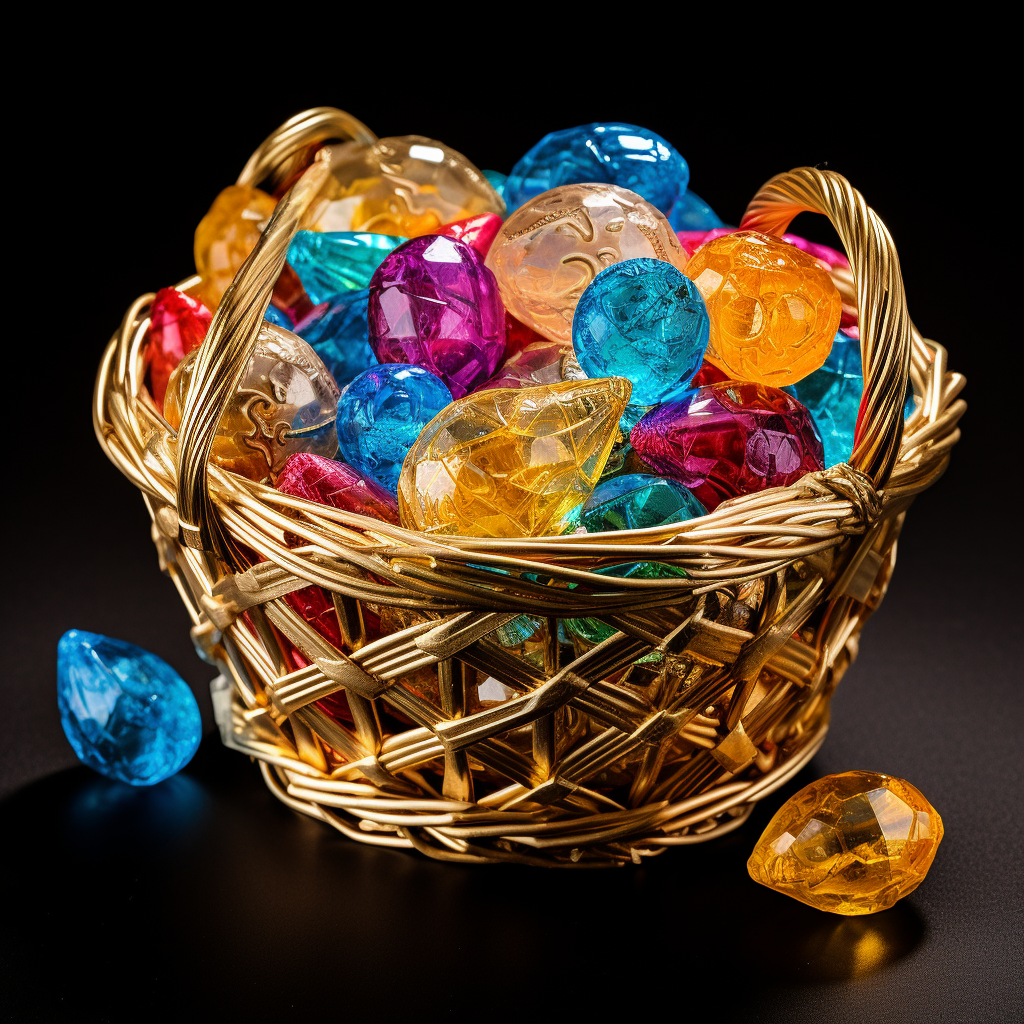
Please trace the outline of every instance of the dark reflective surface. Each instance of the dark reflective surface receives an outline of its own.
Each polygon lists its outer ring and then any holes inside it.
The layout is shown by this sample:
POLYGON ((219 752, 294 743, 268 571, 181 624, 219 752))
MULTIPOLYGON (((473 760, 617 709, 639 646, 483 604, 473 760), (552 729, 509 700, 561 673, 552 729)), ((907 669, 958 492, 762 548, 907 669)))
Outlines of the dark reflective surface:
POLYGON ((479 868, 437 864, 414 854, 364 847, 282 807, 265 791, 256 768, 209 737, 187 772, 147 791, 111 783, 82 768, 66 770, 25 788, 0 805, 5 840, 0 861, 2 877, 30 898, 7 909, 4 940, 15 979, 14 1008, 47 1010, 71 1019, 98 1009, 116 1015, 151 1003, 188 1009, 200 988, 206 1009, 258 1019, 289 1010, 336 1012, 341 988, 347 1013, 373 1013, 381 997, 376 985, 359 983, 392 972, 386 987, 392 1006, 413 1006, 417 993, 436 989, 450 977, 464 999, 485 1000, 497 985, 524 986, 566 979, 550 1005, 627 1000, 627 992, 601 993, 601 978, 629 964, 638 977, 712 979, 736 972, 735 1010, 753 1009, 767 987, 847 981, 876 974, 912 953, 924 935, 924 924, 909 902, 873 918, 848 920, 824 915, 748 882, 744 866, 751 838, 768 821, 765 807, 750 826, 716 843, 668 852, 636 869, 579 872, 499 866, 479 868), (571 978, 591 978, 591 990, 576 994, 571 978), (61 950, 59 967, 40 953, 61 950))

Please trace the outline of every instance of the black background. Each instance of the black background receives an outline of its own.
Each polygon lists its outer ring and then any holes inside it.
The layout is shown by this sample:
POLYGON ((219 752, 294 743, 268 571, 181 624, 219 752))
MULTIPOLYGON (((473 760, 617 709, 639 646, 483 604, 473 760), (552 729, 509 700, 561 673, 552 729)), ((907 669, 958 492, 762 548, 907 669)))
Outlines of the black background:
MULTIPOLYGON (((123 43, 65 40, 47 59, 60 93, 10 95, 17 183, 8 193, 8 257, 7 393, 16 399, 6 444, 3 731, 0 747, 0 876, 4 883, 1 1003, 12 1020, 123 1020, 219 1012, 228 1020, 447 1017, 574 1019, 585 1015, 686 1018, 704 1007, 724 1021, 1019 1019, 1021 803, 1018 559, 1000 548, 1021 518, 996 491, 1019 472, 1011 431, 1020 343, 1018 265, 1002 83, 967 74, 960 57, 971 42, 919 51, 866 33, 847 48, 825 31, 811 41, 819 61, 764 54, 774 37, 689 56, 678 26, 626 71, 619 62, 638 43, 626 27, 549 50, 472 36, 471 25, 380 28, 362 43, 330 21, 314 34, 326 53, 310 59, 286 30, 240 18, 223 59, 210 45, 214 27, 172 23, 123 43), (205 689, 212 671, 193 655, 184 612, 170 583, 158 573, 141 499, 99 452, 89 423, 92 382, 102 349, 132 299, 188 275, 194 226, 264 136, 293 112, 322 103, 347 108, 380 135, 416 133, 442 139, 481 166, 504 171, 546 131, 588 121, 620 119, 658 130, 689 158, 692 188, 733 224, 761 182, 789 167, 821 163, 849 177, 888 224, 900 254, 912 317, 969 379, 964 435, 947 475, 911 509, 891 590, 836 697, 829 741, 792 786, 764 802, 744 828, 717 843, 671 851, 637 869, 580 873, 438 865, 413 855, 358 846, 280 807, 263 788, 256 768, 218 745, 205 689), (892 910, 860 920, 825 916, 749 882, 743 862, 780 799, 821 775, 856 767, 892 773, 916 784, 942 813, 947 833, 927 882, 892 910), (194 686, 209 730, 198 756, 180 776, 148 792, 112 785, 78 765, 61 732, 54 696, 56 640, 72 626, 120 637, 160 654, 194 686)), ((829 242, 828 224, 804 215, 795 230, 829 242)))

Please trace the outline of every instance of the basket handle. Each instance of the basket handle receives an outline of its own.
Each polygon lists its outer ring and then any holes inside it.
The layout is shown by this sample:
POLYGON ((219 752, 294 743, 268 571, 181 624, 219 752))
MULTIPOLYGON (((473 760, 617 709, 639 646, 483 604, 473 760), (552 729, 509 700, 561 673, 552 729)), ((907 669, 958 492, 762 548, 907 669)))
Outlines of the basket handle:
POLYGON ((850 465, 870 478, 878 490, 886 484, 895 466, 903 434, 903 411, 910 370, 912 330, 896 248, 886 227, 857 190, 838 173, 804 166, 776 176, 760 188, 741 219, 741 227, 781 237, 795 216, 804 210, 826 215, 836 229, 849 258, 856 289, 864 383, 850 465))

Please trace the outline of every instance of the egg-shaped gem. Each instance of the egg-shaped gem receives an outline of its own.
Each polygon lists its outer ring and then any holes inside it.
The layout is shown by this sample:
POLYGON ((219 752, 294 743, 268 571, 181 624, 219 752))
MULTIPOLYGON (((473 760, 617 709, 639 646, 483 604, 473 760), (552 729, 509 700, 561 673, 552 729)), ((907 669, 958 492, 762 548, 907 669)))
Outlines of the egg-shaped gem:
POLYGON ((368 287, 373 274, 385 257, 406 239, 402 237, 361 232, 327 232, 299 231, 288 247, 287 261, 299 278, 306 293, 313 304, 319 304, 346 290, 360 290, 368 287))
POLYGON ((677 231, 709 231, 723 226, 723 222, 707 203, 688 188, 683 194, 677 197, 666 215, 673 229, 677 231))
POLYGON ((659 135, 647 129, 632 125, 612 123, 592 123, 550 133, 533 146, 515 165, 505 185, 505 200, 510 210, 515 210, 541 193, 561 186, 582 182, 594 182, 616 185, 638 194, 659 210, 668 210, 677 196, 685 192, 689 179, 689 169, 686 161, 674 147, 659 135))
POLYGON ((149 370, 151 394, 158 408, 162 409, 169 379, 182 358, 201 344, 212 320, 212 313, 199 299, 173 288, 164 288, 157 292, 151 305, 149 336, 146 354, 149 370))
POLYGON ((794 383, 823 365, 840 322, 843 301, 828 272, 814 256, 776 238, 750 231, 740 231, 712 239, 697 250, 685 270, 705 299, 711 321, 710 360, 719 364, 731 378, 779 387, 794 383))
POLYGON ((203 277, 203 298, 214 310, 245 260, 255 247, 276 206, 274 198, 258 189, 235 185, 222 190, 195 230, 194 255, 197 272, 203 277))
POLYGON ((600 273, 582 294, 573 318, 573 349, 581 368, 589 377, 624 376, 633 384, 631 405, 653 405, 682 392, 700 366, 708 344, 709 321, 704 302, 692 281, 673 265, 661 260, 639 258, 618 262, 600 273))
POLYGON ((630 383, 620 377, 526 388, 481 391, 458 400, 430 423, 407 455, 399 483, 399 506, 403 525, 412 529, 471 536, 521 537, 560 532, 569 513, 592 493, 618 434, 618 420, 629 399, 630 383))
MULTIPOLYGON (((296 452, 310 452, 328 457, 336 453, 335 414, 340 391, 334 379, 314 351, 299 336, 265 321, 251 358, 237 390, 220 421, 210 457, 222 468, 260 482, 279 472, 288 456, 296 452)), ((195 351, 180 363, 169 383, 165 399, 164 416, 173 429, 178 430, 195 363, 195 351)))
POLYGON ((641 473, 620 475, 599 483, 590 497, 583 505, 580 514, 580 523, 591 533, 649 528, 687 520, 705 515, 707 511, 696 496, 674 479, 641 473))
POLYGON ((481 213, 504 214, 505 204, 481 171, 460 153, 435 140, 416 135, 379 139, 374 144, 346 143, 329 146, 331 175, 307 221, 318 231, 361 231, 410 237, 437 232, 440 226, 481 213))
POLYGON ((603 184, 564 185, 540 195, 523 205, 506 221, 487 255, 487 265, 494 271, 505 307, 513 316, 549 339, 571 344, 573 314, 581 295, 603 269, 622 260, 643 257, 667 261, 682 271, 687 259, 677 238, 664 216, 641 196, 620 187, 603 184))
POLYGON ((476 389, 477 391, 500 388, 518 388, 559 383, 565 379, 563 375, 563 366, 568 350, 559 343, 542 340, 528 346, 507 359, 494 377, 476 389))
POLYGON ((138 646, 98 634, 71 629, 58 642, 58 707, 64 731, 79 760, 101 774, 136 786, 153 785, 175 774, 189 762, 200 744, 202 726, 199 709, 189 686, 166 662, 138 646))
POLYGON ((369 344, 367 316, 369 289, 363 289, 356 291, 344 291, 315 306, 308 315, 295 325, 293 331, 310 345, 322 361, 339 386, 343 387, 363 371, 376 364, 377 360, 369 344))
POLYGON ((632 430, 629 441, 639 457, 658 472, 675 478, 692 491, 707 509, 713 510, 725 499, 777 486, 788 486, 809 472, 823 469, 823 447, 808 410, 787 392, 763 385, 731 381, 699 388, 682 399, 665 403, 646 415, 632 430))
POLYGON ((338 404, 337 429, 340 455, 348 462, 392 493, 396 493, 404 459, 426 425, 452 401, 452 394, 440 379, 420 366, 389 363, 372 367, 359 375, 345 389, 338 404))
POLYGON ((494 277, 476 250, 456 239, 432 235, 410 239, 387 257, 375 273, 370 285, 368 321, 370 343, 380 363, 405 363, 419 365, 440 377, 457 398, 487 380, 499 365, 505 350, 505 315, 494 277))

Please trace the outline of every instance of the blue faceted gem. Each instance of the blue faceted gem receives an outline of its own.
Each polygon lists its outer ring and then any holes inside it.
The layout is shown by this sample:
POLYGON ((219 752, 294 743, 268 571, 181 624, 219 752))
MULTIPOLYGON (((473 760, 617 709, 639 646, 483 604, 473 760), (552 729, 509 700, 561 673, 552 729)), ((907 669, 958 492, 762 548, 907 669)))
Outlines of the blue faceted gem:
POLYGON ((366 369, 377 364, 377 360, 370 346, 368 338, 368 288, 355 291, 344 291, 315 307, 313 311, 291 329, 310 345, 323 362, 339 386, 343 387, 366 369))
POLYGON ((685 192, 689 179, 689 167, 681 154, 662 137, 646 129, 632 125, 594 123, 552 133, 546 136, 523 156, 514 167, 505 186, 504 198, 511 212, 539 194, 561 185, 580 183, 605 183, 617 185, 639 194, 659 210, 667 211, 677 196, 685 192))
POLYGON ((66 736, 80 761, 104 775, 134 785, 153 785, 175 774, 191 760, 199 745, 202 729, 199 710, 192 692, 182 678, 160 658, 130 643, 83 631, 69 629, 58 643, 58 709, 66 736))
POLYGON ((264 319, 270 323, 290 331, 295 331, 292 322, 288 316, 272 305, 270 305, 264 315, 264 319))
POLYGON ((574 351, 581 368, 591 378, 621 376, 632 381, 631 406, 651 406, 682 393, 700 367, 709 339, 710 322, 704 301, 694 283, 669 262, 646 258, 637 258, 616 263, 601 271, 584 291, 573 315, 572 334, 574 351))
POLYGON ((483 169, 482 173, 486 179, 498 194, 504 199, 506 184, 508 176, 495 170, 483 169))
POLYGON ((303 230, 298 232, 288 248, 287 261, 298 276, 306 293, 314 304, 319 304, 342 291, 368 288, 374 272, 387 255, 407 239, 403 237, 361 232, 316 232, 303 230))
POLYGON ((343 391, 339 401, 336 421, 340 454, 349 464, 397 495, 399 478, 406 455, 430 420, 453 401, 451 392, 440 379, 423 368, 415 365, 389 363, 375 366, 359 374, 343 391))
POLYGON ((582 507, 579 520, 589 533, 606 532, 614 530, 641 529, 689 520, 707 514, 707 510, 691 491, 675 480, 650 474, 623 474, 600 483, 582 507))
POLYGON ((725 226, 723 222, 705 201, 688 189, 675 200, 667 214, 669 222, 674 231, 708 231, 725 226))

